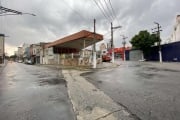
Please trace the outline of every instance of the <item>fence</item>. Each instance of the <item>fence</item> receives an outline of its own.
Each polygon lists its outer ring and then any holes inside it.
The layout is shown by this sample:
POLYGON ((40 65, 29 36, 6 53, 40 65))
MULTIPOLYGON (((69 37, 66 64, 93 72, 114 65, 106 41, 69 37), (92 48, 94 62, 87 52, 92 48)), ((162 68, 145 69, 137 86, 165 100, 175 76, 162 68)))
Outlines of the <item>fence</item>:
MULTIPOLYGON (((162 56, 162 60, 165 62, 180 62, 180 42, 176 42, 172 43, 161 45, 162 56)), ((157 46, 155 46, 151 48, 151 50, 150 54, 145 56, 145 59, 149 61, 159 61, 159 47, 157 46)), ((130 54, 128 54, 132 51, 134 50, 130 50, 129 52, 127 50, 126 55, 127 58, 131 58, 130 54)))

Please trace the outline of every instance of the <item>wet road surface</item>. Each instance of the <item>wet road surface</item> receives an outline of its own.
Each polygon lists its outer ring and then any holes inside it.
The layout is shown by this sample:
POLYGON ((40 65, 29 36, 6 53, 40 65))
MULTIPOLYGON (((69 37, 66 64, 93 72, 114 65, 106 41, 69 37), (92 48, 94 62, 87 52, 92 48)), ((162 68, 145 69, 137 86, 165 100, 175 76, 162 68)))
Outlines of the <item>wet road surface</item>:
POLYGON ((63 80, 62 76, 58 70, 56 69, 41 67, 34 66, 30 65, 26 65, 22 63, 9 63, 0 74, 0 120, 74 120, 74 115, 73 113, 72 106, 69 99, 68 98, 67 90, 65 81, 63 80))
POLYGON ((138 117, 143 120, 180 120, 180 64, 176 63, 170 64, 148 63, 144 62, 138 63, 140 62, 126 62, 121 64, 117 69, 111 69, 101 70, 83 75, 88 81, 92 83, 98 88, 103 91, 108 95, 116 102, 121 105, 125 106, 130 112, 134 114, 138 117))

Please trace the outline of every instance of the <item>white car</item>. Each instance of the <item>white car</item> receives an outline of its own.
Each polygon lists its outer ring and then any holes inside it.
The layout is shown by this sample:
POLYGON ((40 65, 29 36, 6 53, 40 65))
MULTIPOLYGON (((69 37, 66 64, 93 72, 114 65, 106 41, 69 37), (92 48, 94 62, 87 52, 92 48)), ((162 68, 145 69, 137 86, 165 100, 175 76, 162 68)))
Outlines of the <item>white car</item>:
POLYGON ((18 60, 18 63, 22 63, 23 61, 22 60, 18 60))
POLYGON ((32 64, 32 62, 33 61, 29 60, 28 59, 27 64, 32 64))

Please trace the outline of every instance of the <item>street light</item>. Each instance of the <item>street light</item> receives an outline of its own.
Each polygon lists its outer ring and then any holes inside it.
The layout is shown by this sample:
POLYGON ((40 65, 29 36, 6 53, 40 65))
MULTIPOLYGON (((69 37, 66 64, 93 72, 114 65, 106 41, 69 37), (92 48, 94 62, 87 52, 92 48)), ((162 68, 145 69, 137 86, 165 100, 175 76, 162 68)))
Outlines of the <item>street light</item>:
POLYGON ((13 15, 22 15, 26 14, 34 16, 37 16, 35 14, 29 13, 25 13, 11 9, 4 7, 0 5, 0 9, 1 13, 0 11, 0 16, 13 15))
POLYGON ((23 14, 32 15, 33 16, 37 16, 35 14, 31 13, 21 13, 23 14))
POLYGON ((114 63, 114 49, 113 36, 113 29, 123 28, 121 27, 123 26, 119 26, 113 27, 113 23, 111 21, 111 42, 112 56, 112 63, 114 63))
POLYGON ((35 14, 29 13, 21 13, 19 14, 6 14, 0 15, 1 16, 14 15, 23 15, 28 14, 26 15, 37 16, 35 14))

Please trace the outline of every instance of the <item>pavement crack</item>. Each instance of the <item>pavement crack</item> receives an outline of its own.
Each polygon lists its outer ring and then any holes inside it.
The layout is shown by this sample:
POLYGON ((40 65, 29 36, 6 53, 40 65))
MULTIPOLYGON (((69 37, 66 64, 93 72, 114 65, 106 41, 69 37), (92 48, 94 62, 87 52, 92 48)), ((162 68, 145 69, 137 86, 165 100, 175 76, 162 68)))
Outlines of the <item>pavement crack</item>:
POLYGON ((117 110, 116 110, 108 113, 102 116, 95 119, 95 120, 99 120, 103 118, 105 118, 109 116, 114 113, 121 111, 123 110, 121 109, 117 110))
POLYGON ((121 106, 124 107, 124 108, 130 115, 131 116, 136 120, 143 120, 140 118, 135 114, 131 112, 128 108, 129 107, 127 107, 121 103, 120 102, 116 102, 121 106))

